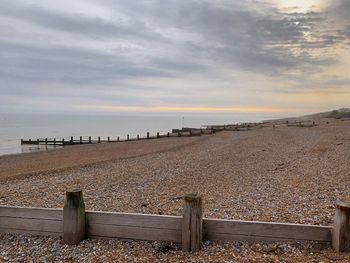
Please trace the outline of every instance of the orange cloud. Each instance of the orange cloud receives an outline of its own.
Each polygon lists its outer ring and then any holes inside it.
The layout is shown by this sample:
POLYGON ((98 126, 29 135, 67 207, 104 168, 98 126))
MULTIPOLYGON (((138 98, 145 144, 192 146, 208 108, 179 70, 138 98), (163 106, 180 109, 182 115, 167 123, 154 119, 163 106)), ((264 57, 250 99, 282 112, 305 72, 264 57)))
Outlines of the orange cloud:
POLYGON ((198 106, 149 106, 151 107, 143 106, 132 106, 110 105, 80 105, 79 108, 86 110, 93 110, 109 112, 162 112, 194 112, 198 113, 202 112, 215 113, 266 113, 293 112, 297 112, 300 110, 289 108, 285 108, 273 107, 269 108, 263 107, 220 107, 198 106))

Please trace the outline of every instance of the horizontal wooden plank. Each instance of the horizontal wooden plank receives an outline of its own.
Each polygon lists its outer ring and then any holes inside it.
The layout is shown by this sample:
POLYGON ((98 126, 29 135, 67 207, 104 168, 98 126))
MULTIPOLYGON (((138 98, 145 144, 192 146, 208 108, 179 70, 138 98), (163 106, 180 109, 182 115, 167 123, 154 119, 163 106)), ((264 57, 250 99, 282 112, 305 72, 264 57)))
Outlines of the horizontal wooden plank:
MULTIPOLYGON (((253 241, 260 242, 258 241, 267 242, 280 242, 295 241, 293 240, 300 241, 304 241, 306 240, 302 240, 278 237, 274 238, 275 237, 257 236, 237 235, 227 234, 213 233, 211 232, 206 234, 204 237, 205 240, 218 241, 225 241, 229 242, 238 241, 244 242, 249 241, 253 241)), ((320 242, 330 242, 328 241, 317 241, 320 242)))
POLYGON ((61 220, 53 220, 26 218, 3 217, 2 217, 0 217, 0 227, 4 229, 19 229, 33 231, 37 231, 62 233, 63 229, 63 221, 61 220))
POLYGON ((5 217, 26 218, 41 219, 56 220, 63 220, 63 209, 49 208, 41 208, 21 207, 0 207, 0 217, 5 217))
POLYGON ((181 230, 166 229, 152 228, 145 228, 139 227, 125 226, 98 224, 94 224, 88 223, 86 228, 87 232, 87 236, 94 237, 118 238, 127 239, 148 240, 152 241, 156 240, 163 241, 170 241, 178 243, 182 242, 181 241, 181 230))
POLYGON ((28 234, 32 235, 47 236, 62 236, 62 231, 61 233, 59 232, 39 231, 35 231, 24 229, 15 229, 1 228, 0 226, 0 233, 3 234, 28 234))
POLYGON ((108 225, 131 226, 135 226, 149 228, 169 229, 176 230, 181 230, 182 218, 183 217, 177 216, 153 215, 142 214, 130 213, 121 213, 103 212, 87 211, 86 214, 87 222, 90 224, 103 224, 108 225))
POLYGON ((240 237, 250 237, 247 239, 256 240, 266 240, 270 239, 275 240, 304 240, 330 242, 331 240, 331 231, 332 227, 324 226, 305 225, 277 223, 247 221, 227 220, 213 219, 204 219, 203 222, 204 235, 211 240, 236 240, 240 237))

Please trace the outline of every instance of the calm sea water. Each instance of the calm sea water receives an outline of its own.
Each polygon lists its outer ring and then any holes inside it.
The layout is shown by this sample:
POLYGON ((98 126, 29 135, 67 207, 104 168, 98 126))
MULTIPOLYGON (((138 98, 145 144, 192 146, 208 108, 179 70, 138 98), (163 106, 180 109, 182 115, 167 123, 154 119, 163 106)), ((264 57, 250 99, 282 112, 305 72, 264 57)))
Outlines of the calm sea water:
POLYGON ((0 155, 13 154, 48 149, 51 147, 39 146, 21 146, 20 139, 52 138, 56 138, 60 139, 64 138, 68 140, 72 136, 77 137, 81 136, 88 137, 88 136, 106 138, 107 136, 125 138, 128 133, 132 137, 136 137, 137 134, 144 135, 148 132, 155 134, 157 132, 165 133, 174 128, 191 127, 201 127, 201 125, 220 124, 236 123, 242 121, 257 121, 269 118, 276 117, 269 115, 261 115, 259 116, 250 114, 240 115, 185 117, 169 116, 170 117, 162 116, 81 116, 59 115, 0 114, 0 155))

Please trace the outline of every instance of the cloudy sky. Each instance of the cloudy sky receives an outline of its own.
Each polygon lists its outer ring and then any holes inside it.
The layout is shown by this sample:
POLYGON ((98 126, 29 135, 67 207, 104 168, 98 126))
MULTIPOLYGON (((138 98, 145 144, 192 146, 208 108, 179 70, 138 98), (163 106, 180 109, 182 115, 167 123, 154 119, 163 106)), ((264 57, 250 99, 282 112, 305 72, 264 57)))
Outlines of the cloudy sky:
POLYGON ((36 0, 0 0, 0 112, 15 113, 29 112, 76 113, 178 113, 205 113, 274 112, 290 114, 315 112, 350 106, 350 0, 247 0, 243 1, 223 0, 62 0, 58 1, 36 0))

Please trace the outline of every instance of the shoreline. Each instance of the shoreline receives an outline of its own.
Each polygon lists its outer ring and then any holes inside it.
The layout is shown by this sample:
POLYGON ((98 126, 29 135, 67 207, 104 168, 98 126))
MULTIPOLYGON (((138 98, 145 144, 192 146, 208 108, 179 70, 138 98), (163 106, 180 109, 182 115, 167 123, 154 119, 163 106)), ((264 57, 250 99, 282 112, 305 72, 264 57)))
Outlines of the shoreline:
MULTIPOLYGON (((247 131, 226 131, 202 137, 189 137, 130 142, 123 144, 105 144, 72 146, 62 150, 32 153, 33 158, 25 158, 21 155, 6 158, 0 157, 0 171, 3 171, 4 163, 12 163, 12 171, 15 162, 31 164, 39 160, 51 160, 51 168, 43 171, 42 166, 32 167, 34 172, 25 177, 2 178, 0 188, 0 205, 62 208, 66 189, 78 187, 83 190, 86 209, 96 211, 124 212, 150 214, 182 215, 182 201, 179 197, 191 192, 197 192, 202 195, 204 202, 203 216, 207 218, 227 219, 320 225, 333 225, 334 205, 339 200, 350 200, 350 190, 347 186, 350 181, 350 121, 326 120, 314 127, 290 127, 280 125, 247 131), (79 166, 70 166, 73 155, 81 161, 79 166), (67 168, 60 169, 61 162, 66 162, 67 168)), ((237 242, 221 243, 213 242, 205 243, 203 251, 195 255, 183 254, 175 245, 156 242, 133 241, 127 242, 120 240, 105 241, 89 239, 74 247, 66 247, 60 244, 60 238, 33 237, 20 235, 2 235, 0 243, 7 250, 11 250, 10 243, 29 238, 48 250, 71 255, 90 246, 110 254, 111 258, 123 258, 126 249, 130 255, 130 259, 173 260, 201 259, 205 261, 212 260, 215 254, 220 259, 232 260, 232 254, 239 261, 244 260, 240 253, 244 253, 251 259, 289 260, 302 262, 316 260, 320 261, 340 257, 327 246, 311 243, 257 243, 237 242), (157 254, 159 246, 171 247, 165 253, 157 254)), ((35 245, 29 240, 22 247, 34 253, 35 245)), ((92 253, 87 251, 85 256, 72 257, 77 260, 88 260, 92 253)), ((48 257, 50 253, 40 250, 43 257, 48 257)), ((350 260, 350 256, 344 256, 344 260, 350 260)))

